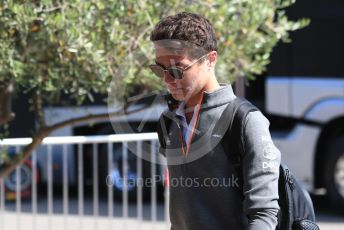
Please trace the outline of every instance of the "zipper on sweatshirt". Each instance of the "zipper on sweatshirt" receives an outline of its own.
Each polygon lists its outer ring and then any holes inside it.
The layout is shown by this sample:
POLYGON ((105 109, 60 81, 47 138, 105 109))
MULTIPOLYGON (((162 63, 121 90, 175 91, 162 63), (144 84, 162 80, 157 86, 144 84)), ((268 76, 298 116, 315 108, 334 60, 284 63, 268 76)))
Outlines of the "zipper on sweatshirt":
POLYGON ((196 112, 197 113, 192 116, 196 116, 195 119, 196 119, 191 132, 188 143, 186 143, 186 139, 185 141, 182 134, 182 130, 178 122, 177 121, 177 125, 179 130, 179 136, 180 142, 182 146, 182 154, 184 155, 183 160, 183 164, 187 163, 186 162, 187 156, 189 154, 191 146, 192 141, 196 131, 198 127, 199 120, 199 116, 202 102, 203 100, 203 96, 204 94, 202 93, 198 103, 196 106, 198 106, 198 108, 196 112))

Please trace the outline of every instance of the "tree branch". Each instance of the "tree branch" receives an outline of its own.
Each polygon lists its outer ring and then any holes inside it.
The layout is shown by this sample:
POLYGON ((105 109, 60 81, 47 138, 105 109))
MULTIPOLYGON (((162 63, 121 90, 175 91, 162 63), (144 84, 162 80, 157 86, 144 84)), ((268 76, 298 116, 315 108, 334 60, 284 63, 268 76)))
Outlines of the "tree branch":
POLYGON ((40 127, 45 127, 46 125, 46 124, 43 112, 43 106, 42 97, 41 93, 39 89, 36 89, 33 96, 33 108, 38 120, 39 126, 40 127))

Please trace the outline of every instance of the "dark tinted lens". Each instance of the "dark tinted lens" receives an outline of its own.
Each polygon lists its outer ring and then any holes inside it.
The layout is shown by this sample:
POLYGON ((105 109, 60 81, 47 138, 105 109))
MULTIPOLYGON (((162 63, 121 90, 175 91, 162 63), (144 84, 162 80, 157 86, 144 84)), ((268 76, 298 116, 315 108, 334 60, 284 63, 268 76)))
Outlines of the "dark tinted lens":
POLYGON ((177 68, 169 68, 168 71, 171 76, 175 79, 181 79, 183 74, 183 71, 181 69, 177 68))
POLYGON ((163 78, 164 76, 164 72, 163 68, 157 65, 151 65, 149 66, 151 70, 154 74, 156 74, 159 78, 163 78))

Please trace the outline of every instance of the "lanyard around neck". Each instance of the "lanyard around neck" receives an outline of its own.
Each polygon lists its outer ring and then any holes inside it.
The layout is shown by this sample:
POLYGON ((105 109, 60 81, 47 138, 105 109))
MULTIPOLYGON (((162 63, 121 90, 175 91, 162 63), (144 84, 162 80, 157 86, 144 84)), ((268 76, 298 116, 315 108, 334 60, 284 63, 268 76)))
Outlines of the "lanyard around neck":
POLYGON ((200 109, 201 109, 201 105, 203 98, 203 91, 202 93, 197 105, 195 105, 199 108, 194 112, 197 113, 192 115, 195 116, 196 116, 195 119, 189 140, 186 147, 187 147, 186 150, 185 150, 183 138, 181 134, 179 134, 180 141, 182 146, 182 154, 186 156, 189 152, 189 151, 191 144, 195 131, 196 126, 198 122, 200 109))

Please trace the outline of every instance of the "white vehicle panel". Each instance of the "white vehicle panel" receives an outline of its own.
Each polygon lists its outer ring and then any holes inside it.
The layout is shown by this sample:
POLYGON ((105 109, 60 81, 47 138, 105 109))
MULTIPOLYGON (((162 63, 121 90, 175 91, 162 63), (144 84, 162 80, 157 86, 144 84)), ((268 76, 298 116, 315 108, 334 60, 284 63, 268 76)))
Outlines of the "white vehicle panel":
POLYGON ((344 97, 340 98, 335 98, 322 101, 318 103, 306 114, 305 119, 310 120, 322 123, 326 123, 336 118, 340 117, 344 117, 344 97))
MULTIPOLYGON (((112 109, 109 111, 107 106, 83 106, 78 108, 76 107, 60 107, 46 108, 44 111, 45 115, 47 118, 47 124, 50 125, 70 119, 88 115, 89 114, 97 114, 108 113, 112 112, 117 111, 112 109)), ((137 122, 158 121, 160 114, 165 110, 166 106, 160 104, 153 106, 139 112, 130 114, 131 115, 116 116, 111 118, 111 122, 137 122)), ((70 136, 74 134, 72 132, 73 128, 72 126, 68 126, 61 129, 55 131, 49 136, 70 136)), ((106 122, 110 121, 109 117, 101 121, 99 120, 95 123, 106 122)), ((90 122, 84 122, 73 127, 82 126, 86 125, 90 122)), ((136 109, 139 107, 133 107, 130 109, 136 109)))
POLYGON ((309 110, 320 101, 331 98, 344 97, 344 79, 332 79, 328 78, 324 79, 293 77, 268 77, 266 84, 266 110, 268 113, 278 115, 296 118, 304 118, 306 112, 309 110))
POLYGON ((266 82, 265 88, 266 94, 266 111, 271 114, 289 116, 291 115, 290 108, 290 97, 289 93, 290 83, 289 84, 290 80, 289 78, 268 78, 266 82))
POLYGON ((314 180, 313 176, 314 172, 314 158, 316 143, 320 134, 320 128, 312 126, 304 125, 300 125, 295 127, 292 131, 286 134, 276 133, 272 132, 271 134, 274 142, 281 152, 282 156, 282 161, 286 163, 294 174, 301 180, 304 182, 308 190, 312 190, 314 180))
POLYGON ((310 79, 308 78, 304 79, 300 78, 296 78, 291 80, 292 84, 291 95, 292 100, 291 113, 293 117, 299 118, 303 118, 308 110, 314 105, 320 101, 327 98, 342 97, 344 96, 344 80, 334 79, 310 79))

